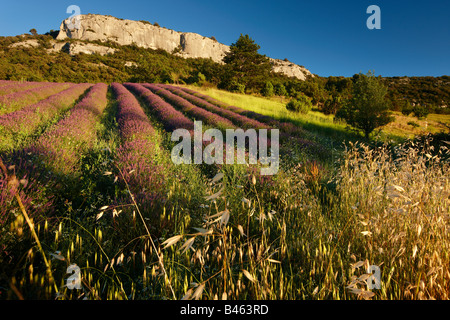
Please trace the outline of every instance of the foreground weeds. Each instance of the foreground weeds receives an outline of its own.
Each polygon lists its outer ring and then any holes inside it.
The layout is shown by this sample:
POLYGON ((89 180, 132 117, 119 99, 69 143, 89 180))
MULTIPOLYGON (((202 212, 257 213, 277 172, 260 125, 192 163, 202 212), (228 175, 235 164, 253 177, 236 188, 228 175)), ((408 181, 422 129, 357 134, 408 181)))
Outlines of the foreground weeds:
POLYGON ((110 195, 103 204, 97 200, 81 220, 77 210, 68 210, 63 215, 49 217, 30 204, 28 216, 19 208, 19 199, 26 196, 26 188, 20 183, 12 184, 7 165, 1 173, 2 200, 9 210, 2 218, 0 298, 5 299, 447 299, 450 291, 449 224, 449 185, 448 138, 438 144, 429 137, 394 147, 387 146, 373 147, 358 143, 349 144, 333 170, 317 162, 302 162, 281 171, 274 177, 262 177, 255 168, 233 165, 222 166, 212 179, 206 179, 192 166, 170 168, 164 204, 158 215, 163 229, 155 227, 154 213, 151 208, 142 208, 127 186, 126 175, 116 174, 113 157, 108 161, 100 159, 102 184, 90 185, 91 194, 99 195, 97 187, 109 183, 110 195), (367 270, 372 264, 380 268, 380 288, 369 289, 368 283, 373 279, 367 270), (68 266, 79 266, 80 289, 73 287, 74 274, 68 266), (114 203, 113 197, 128 193, 129 203, 114 203))

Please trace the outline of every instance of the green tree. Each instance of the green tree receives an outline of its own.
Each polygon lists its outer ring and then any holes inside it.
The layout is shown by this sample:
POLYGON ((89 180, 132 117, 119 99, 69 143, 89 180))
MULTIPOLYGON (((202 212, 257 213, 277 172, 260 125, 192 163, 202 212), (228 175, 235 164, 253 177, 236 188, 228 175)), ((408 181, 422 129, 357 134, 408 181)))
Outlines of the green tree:
POLYGON ((430 112, 429 113, 429 109, 425 106, 424 106, 417 104, 412 109, 412 111, 415 117, 419 118, 417 119, 422 119, 427 117, 430 112))
POLYGON ((37 30, 34 28, 33 28, 28 31, 34 36, 38 35, 37 34, 37 30))
POLYGON ((352 97, 347 104, 342 107, 336 114, 336 118, 345 120, 347 124, 362 131, 367 139, 372 131, 377 128, 385 125, 394 120, 390 115, 387 99, 386 100, 387 89, 382 83, 380 79, 376 77, 370 70, 366 75, 362 74, 362 73, 354 77, 355 82, 353 88, 352 97))
POLYGON ((410 115, 413 111, 413 107, 409 102, 408 100, 404 100, 399 103, 401 110, 402 114, 406 116, 410 115))
POLYGON ((288 94, 288 93, 284 84, 280 83, 279 83, 274 86, 274 93, 278 96, 287 96, 288 94))
POLYGON ((270 81, 267 81, 262 91, 261 92, 263 96, 268 97, 272 97, 274 94, 274 87, 270 81))
POLYGON ((324 103, 322 108, 321 109, 322 112, 327 115, 332 114, 336 114, 337 112, 341 107, 343 103, 344 99, 339 95, 333 95, 333 96, 327 99, 324 103))
POLYGON ((296 98, 289 101, 286 105, 286 109, 290 111, 297 112, 302 114, 306 114, 312 109, 312 105, 311 98, 310 98, 303 94, 298 94, 296 98))
POLYGON ((265 83, 265 79, 269 76, 272 69, 271 63, 267 57, 258 53, 260 46, 253 41, 248 35, 241 35, 238 40, 230 46, 230 49, 223 59, 226 68, 225 85, 233 80, 237 83, 244 85, 248 89, 255 89, 259 91, 261 90, 265 83))

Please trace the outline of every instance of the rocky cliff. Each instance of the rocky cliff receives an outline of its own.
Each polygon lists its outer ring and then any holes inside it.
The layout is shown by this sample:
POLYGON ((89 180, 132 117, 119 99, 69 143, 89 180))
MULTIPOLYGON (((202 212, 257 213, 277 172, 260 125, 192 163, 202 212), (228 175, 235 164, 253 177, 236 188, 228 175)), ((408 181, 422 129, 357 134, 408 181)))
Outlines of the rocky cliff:
MULTIPOLYGON (((61 40, 69 38, 90 41, 110 41, 118 43, 120 45, 129 45, 134 44, 140 47, 154 49, 162 49, 168 52, 176 54, 186 58, 210 58, 214 61, 221 63, 224 56, 229 50, 229 46, 220 43, 215 40, 193 33, 183 33, 153 25, 147 22, 119 19, 114 17, 99 15, 90 14, 78 16, 79 24, 74 20, 65 20, 61 23, 59 35, 56 39, 61 40)), ((286 61, 275 59, 271 59, 275 71, 304 80, 306 76, 311 74, 307 69, 286 61)))

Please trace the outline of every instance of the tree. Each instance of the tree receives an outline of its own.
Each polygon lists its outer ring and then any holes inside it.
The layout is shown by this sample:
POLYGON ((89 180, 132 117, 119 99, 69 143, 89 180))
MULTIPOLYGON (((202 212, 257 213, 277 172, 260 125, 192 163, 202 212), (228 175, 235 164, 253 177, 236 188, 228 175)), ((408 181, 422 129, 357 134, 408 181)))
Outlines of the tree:
POLYGON ((404 100, 399 103, 401 110, 402 114, 406 116, 410 115, 413 111, 413 107, 409 102, 408 100, 404 100))
POLYGON ((33 28, 28 31, 34 36, 38 35, 37 34, 37 30, 34 28, 33 28))
POLYGON ((274 88, 271 82, 269 81, 267 81, 262 91, 261 92, 263 96, 268 97, 272 97, 274 94, 274 88))
POLYGON ((336 114, 336 112, 341 108, 344 99, 339 95, 333 95, 325 101, 321 109, 322 112, 327 115, 332 114, 336 114))
POLYGON ((427 117, 430 112, 429 113, 428 107, 417 104, 412 108, 412 111, 415 117, 419 118, 417 119, 422 119, 427 117))
POLYGON ((303 94, 298 94, 296 98, 289 101, 286 105, 286 109, 290 111, 297 112, 302 114, 306 114, 312 109, 312 105, 311 98, 310 98, 303 94))
POLYGON ((237 83, 243 85, 248 89, 255 89, 260 91, 264 85, 266 81, 265 79, 269 76, 272 69, 271 63, 267 57, 258 53, 260 46, 253 41, 248 35, 241 35, 238 40, 230 46, 230 49, 223 59, 224 64, 225 62, 226 74, 223 87, 226 87, 226 83, 231 83, 233 79, 237 83))
POLYGON ((383 126, 394 120, 390 115, 388 104, 386 99, 387 89, 382 83, 380 79, 374 76, 373 72, 369 72, 365 75, 363 74, 355 75, 353 78, 355 82, 353 86, 352 98, 336 113, 336 118, 345 120, 347 124, 355 128, 363 131, 366 138, 368 139, 371 132, 378 127, 383 126))
POLYGON ((274 86, 274 91, 276 95, 281 96, 287 96, 288 94, 288 93, 285 86, 281 83, 279 83, 274 86))

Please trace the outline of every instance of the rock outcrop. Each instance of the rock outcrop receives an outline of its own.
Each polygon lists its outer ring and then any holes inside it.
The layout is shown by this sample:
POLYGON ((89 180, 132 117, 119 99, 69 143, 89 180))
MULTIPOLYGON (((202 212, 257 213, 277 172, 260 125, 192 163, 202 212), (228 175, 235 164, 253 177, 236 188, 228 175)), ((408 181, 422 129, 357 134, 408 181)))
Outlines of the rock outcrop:
POLYGON ((9 47, 13 48, 20 47, 28 48, 39 47, 40 45, 38 41, 33 39, 29 39, 31 40, 27 40, 19 42, 14 43, 9 46, 9 47))
POLYGON ((304 66, 300 66, 291 62, 284 60, 274 59, 270 59, 272 63, 274 72, 281 73, 287 75, 291 77, 295 77, 299 79, 304 80, 306 79, 307 75, 313 76, 310 71, 305 68, 304 66))
POLYGON ((175 53, 184 57, 199 58, 210 58, 217 62, 221 61, 226 52, 229 50, 228 46, 221 44, 214 40, 194 33, 184 33, 160 27, 144 22, 128 20, 122 20, 114 17, 89 14, 89 15, 79 15, 79 29, 71 29, 71 27, 76 26, 75 21, 65 20, 62 22, 57 40, 63 40, 69 38, 90 41, 110 41, 115 42, 120 45, 130 45, 134 44, 139 47, 154 49, 162 49, 170 53, 175 53))
MULTIPOLYGON (((77 16, 78 21, 74 20, 75 18, 65 20, 61 23, 60 30, 57 40, 63 40, 69 38, 90 41, 114 42, 120 45, 134 45, 145 48, 156 49, 162 49, 170 53, 176 54, 186 58, 210 58, 214 61, 221 63, 224 56, 229 50, 229 46, 220 43, 213 39, 209 38, 193 33, 184 33, 156 26, 144 21, 124 20, 109 16, 89 14, 77 16)), ((274 71, 304 80, 307 76, 311 74, 307 69, 283 60, 271 59, 274 66, 274 71)), ((86 45, 76 48, 71 48, 71 52, 82 52, 89 53, 89 51, 94 52, 100 48, 90 48, 86 45)))

